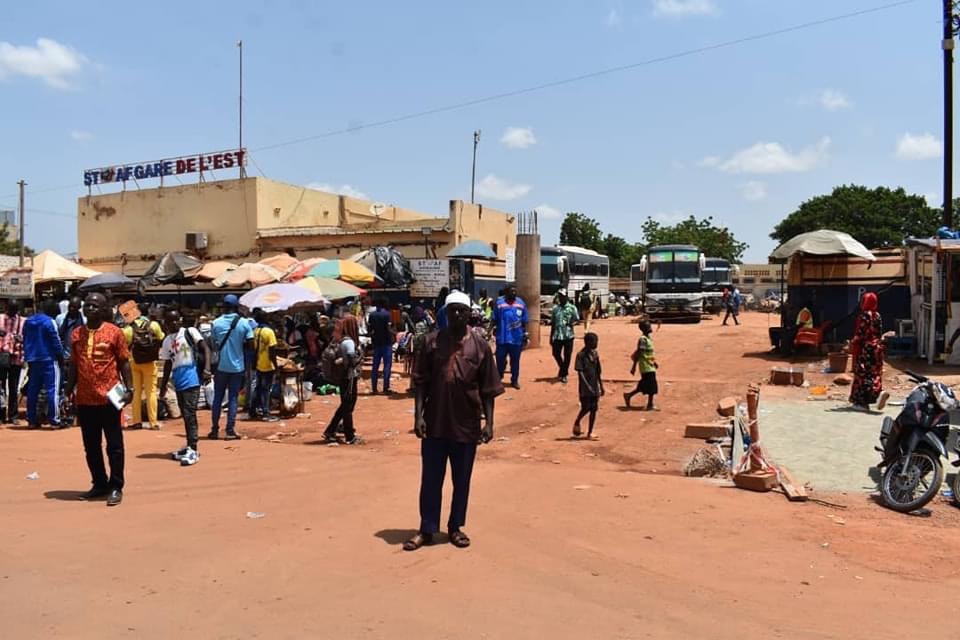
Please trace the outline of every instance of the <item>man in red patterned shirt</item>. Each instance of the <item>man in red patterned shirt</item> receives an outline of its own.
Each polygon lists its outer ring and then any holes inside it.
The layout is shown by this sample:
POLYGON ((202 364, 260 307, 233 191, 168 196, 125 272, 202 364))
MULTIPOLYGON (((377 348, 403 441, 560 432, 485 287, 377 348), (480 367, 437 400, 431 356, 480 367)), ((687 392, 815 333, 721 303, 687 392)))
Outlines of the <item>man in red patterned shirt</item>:
POLYGON ((11 299, 7 302, 6 313, 0 314, 0 387, 4 388, 6 399, 1 410, 7 423, 17 425, 20 380, 23 366, 23 327, 25 320, 19 312, 19 306, 16 300, 11 299))
POLYGON ((132 401, 131 371, 127 343, 122 331, 117 326, 105 321, 111 312, 105 297, 98 293, 90 293, 83 304, 86 324, 75 329, 72 337, 70 369, 66 393, 69 397, 76 388, 77 417, 81 428, 87 464, 92 477, 92 488, 82 496, 85 501, 107 496, 107 506, 120 505, 124 483, 124 447, 119 410, 109 401, 107 393, 121 381, 126 389, 123 399, 124 405, 132 401), (106 472, 101 441, 102 434, 106 440, 106 449, 110 464, 110 477, 106 472))

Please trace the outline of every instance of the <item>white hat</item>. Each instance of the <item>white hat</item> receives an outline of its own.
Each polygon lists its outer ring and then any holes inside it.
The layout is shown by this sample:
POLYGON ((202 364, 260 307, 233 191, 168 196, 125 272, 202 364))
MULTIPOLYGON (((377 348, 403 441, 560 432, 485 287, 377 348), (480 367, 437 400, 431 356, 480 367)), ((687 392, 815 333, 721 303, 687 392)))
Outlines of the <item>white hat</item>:
POLYGON ((448 306, 452 304, 457 304, 465 306, 469 308, 471 305, 470 297, 465 293, 455 290, 445 298, 445 305, 448 306))
POLYGON ((567 296, 567 291, 565 288, 560 288, 557 292, 557 294, 558 296, 562 295, 563 296, 567 296))

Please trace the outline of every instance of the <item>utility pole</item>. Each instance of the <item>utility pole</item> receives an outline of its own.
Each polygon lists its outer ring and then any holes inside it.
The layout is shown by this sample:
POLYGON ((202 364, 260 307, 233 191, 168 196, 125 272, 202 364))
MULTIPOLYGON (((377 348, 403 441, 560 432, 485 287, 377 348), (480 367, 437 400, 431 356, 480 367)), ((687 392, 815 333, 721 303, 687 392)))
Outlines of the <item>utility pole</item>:
POLYGON ((22 179, 18 182, 19 190, 19 216, 18 220, 19 230, 19 267, 24 267, 24 230, 25 226, 24 221, 24 193, 26 182, 22 179))
POLYGON ((953 53, 958 24, 958 18, 955 12, 955 0, 943 0, 943 34, 942 45, 943 53, 944 109, 944 162, 943 166, 944 176, 943 216, 942 225, 952 229, 953 223, 953 125, 953 53))
MULTIPOLYGON (((238 124, 239 126, 239 150, 243 150, 243 44, 242 40, 238 40, 237 45, 239 52, 239 98, 238 102, 239 116, 238 124)), ((239 167, 240 178, 242 179, 246 177, 245 167, 242 161, 239 167)))
POLYGON ((474 133, 473 156, 471 186, 471 204, 475 203, 474 202, 475 182, 477 149, 481 134, 481 130, 476 130, 474 133))

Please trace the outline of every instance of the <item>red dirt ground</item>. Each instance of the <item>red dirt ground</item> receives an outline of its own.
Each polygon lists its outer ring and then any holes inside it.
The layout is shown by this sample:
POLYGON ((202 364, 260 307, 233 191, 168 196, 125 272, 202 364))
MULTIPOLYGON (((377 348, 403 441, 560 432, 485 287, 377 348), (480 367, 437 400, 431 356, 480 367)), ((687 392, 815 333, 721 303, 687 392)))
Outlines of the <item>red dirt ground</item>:
MULTIPOLYGON (((898 515, 875 505, 867 494, 813 495, 848 508, 790 503, 779 493, 755 494, 731 488, 727 483, 679 478, 679 468, 700 443, 682 438, 686 422, 712 418, 717 399, 768 377, 767 315, 745 314, 742 327, 720 327, 717 320, 695 325, 664 325, 657 334, 662 412, 621 411, 620 385, 626 383, 637 327, 620 318, 597 323, 608 393, 601 406, 597 442, 569 440, 577 389, 545 380, 555 372, 547 347, 524 353, 521 391, 509 390, 497 405, 498 440, 482 448, 475 471, 468 527, 475 544, 466 551, 444 544, 405 554, 398 547, 417 524, 418 443, 410 433, 412 401, 404 397, 363 396, 356 419, 365 447, 314 446, 336 403, 314 398, 305 417, 275 425, 239 423, 251 440, 201 443, 202 461, 194 468, 180 468, 165 455, 182 445, 182 426, 173 420, 158 432, 128 432, 126 502, 114 509, 73 499, 89 485, 78 431, 0 429, 0 595, 4 638, 166 638, 189 633, 204 638, 368 637, 373 638, 594 638, 739 637, 830 638, 945 637, 953 628, 955 575, 952 547, 960 512, 938 498, 926 518, 898 515), (919 603, 929 613, 921 623, 904 614, 919 603), (263 439, 276 431, 299 433, 276 444, 263 439), (265 513, 262 519, 247 519, 247 511, 265 513)), ((804 401, 804 390, 764 387, 761 399, 775 395, 804 401)))

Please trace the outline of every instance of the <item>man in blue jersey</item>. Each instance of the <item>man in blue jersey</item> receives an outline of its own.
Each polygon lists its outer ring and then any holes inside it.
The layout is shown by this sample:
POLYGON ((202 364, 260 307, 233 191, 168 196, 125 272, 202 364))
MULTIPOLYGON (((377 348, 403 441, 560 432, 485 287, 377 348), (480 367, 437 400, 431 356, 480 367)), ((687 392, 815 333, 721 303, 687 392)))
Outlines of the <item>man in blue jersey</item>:
POLYGON ((527 307, 523 300, 518 297, 516 287, 512 285, 507 288, 504 298, 497 300, 493 315, 493 323, 495 327, 496 343, 496 359, 499 373, 501 380, 506 370, 507 360, 509 356, 511 375, 511 386, 516 389, 520 389, 519 378, 521 352, 526 339, 526 329, 528 321, 528 312, 527 307))

